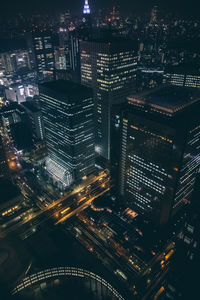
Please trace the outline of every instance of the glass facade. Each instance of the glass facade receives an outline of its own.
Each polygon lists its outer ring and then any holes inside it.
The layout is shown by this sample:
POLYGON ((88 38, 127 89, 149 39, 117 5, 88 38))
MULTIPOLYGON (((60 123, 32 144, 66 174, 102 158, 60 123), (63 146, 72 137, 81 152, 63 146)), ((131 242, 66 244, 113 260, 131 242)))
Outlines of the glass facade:
MULTIPOLYGON (((94 104, 92 95, 92 91, 88 88, 69 82, 61 80, 51 83, 47 83, 40 86, 40 98, 47 145, 50 159, 58 164, 63 168, 69 171, 72 175, 74 179, 79 179, 90 173, 94 170, 94 104), (59 88, 59 85, 66 86, 66 90, 62 93, 58 92, 59 88)), ((55 164, 51 164, 55 167, 55 164)))
POLYGON ((83 84, 91 87, 94 89, 96 108, 96 124, 97 128, 96 133, 96 152, 108 160, 110 159, 110 140, 112 105, 118 104, 125 101, 125 97, 134 91, 136 78, 137 54, 132 45, 132 44, 120 40, 116 42, 100 42, 96 41, 88 42, 81 42, 81 79, 83 84))
POLYGON ((200 164, 200 125, 198 125, 191 129, 188 133, 187 139, 187 143, 184 151, 182 165, 180 169, 178 184, 173 206, 173 212, 174 214, 179 207, 179 206, 183 204, 183 202, 186 202, 190 200, 194 189, 194 185, 196 180, 197 172, 199 172, 200 164))
POLYGON ((129 108, 130 112, 124 112, 122 121, 121 140, 120 182, 120 192, 128 203, 137 213, 142 214, 148 217, 156 223, 162 224, 167 222, 169 218, 175 214, 184 205, 190 202, 196 179, 200 166, 200 121, 196 117, 194 108, 194 114, 188 111, 186 114, 188 118, 188 123, 185 122, 184 111, 170 117, 170 118, 162 116, 162 112, 151 113, 146 106, 146 110, 142 112, 137 108, 129 108))
POLYGON ((135 115, 128 114, 126 118, 123 118, 121 153, 121 168, 120 189, 120 193, 125 196, 130 206, 138 212, 156 220, 158 219, 161 223, 168 219, 171 208, 171 203, 174 191, 177 173, 177 169, 179 158, 179 154, 173 146, 173 141, 174 133, 172 129, 168 127, 152 121, 146 120, 135 115))

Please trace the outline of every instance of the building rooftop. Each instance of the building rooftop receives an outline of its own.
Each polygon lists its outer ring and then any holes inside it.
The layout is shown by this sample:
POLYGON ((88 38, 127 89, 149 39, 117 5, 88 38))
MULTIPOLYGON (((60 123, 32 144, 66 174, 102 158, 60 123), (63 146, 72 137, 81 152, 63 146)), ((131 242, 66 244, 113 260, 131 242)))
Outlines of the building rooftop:
POLYGON ((192 104, 200 102, 200 89, 187 87, 181 87, 169 85, 165 85, 154 89, 138 94, 128 97, 128 103, 140 108, 146 108, 152 112, 156 112, 170 116, 172 116, 188 107, 192 104))
POLYGON ((103 44, 107 46, 111 51, 116 52, 120 50, 126 49, 131 50, 138 51, 138 43, 136 40, 130 39, 121 38, 115 37, 107 37, 103 38, 91 39, 87 41, 83 41, 82 44, 95 43, 99 44, 103 44))
MULTIPOLYGON (((154 258, 155 252, 156 251, 157 256, 163 248, 165 244, 164 234, 160 233, 160 232, 153 229, 150 224, 146 224, 144 220, 136 217, 131 220, 133 221, 127 221, 123 215, 123 214, 120 215, 108 209, 96 210, 96 211, 89 207, 84 213, 93 223, 93 228, 97 228, 96 235, 100 232, 100 236, 104 236, 105 239, 109 240, 108 245, 112 248, 114 247, 116 254, 119 248, 123 247, 125 252, 120 255, 122 256, 126 255, 125 253, 127 250, 130 256, 130 257, 134 257, 137 264, 141 269, 141 271, 144 271, 150 261, 154 258), (115 247, 118 243, 118 245, 115 249, 115 247)), ((137 267, 136 272, 137 274, 137 267)))
POLYGON ((93 93, 91 89, 80 84, 75 83, 71 81, 60 79, 62 80, 58 80, 44 83, 40 86, 49 89, 55 92, 63 94, 69 96, 84 95, 89 92, 93 93))

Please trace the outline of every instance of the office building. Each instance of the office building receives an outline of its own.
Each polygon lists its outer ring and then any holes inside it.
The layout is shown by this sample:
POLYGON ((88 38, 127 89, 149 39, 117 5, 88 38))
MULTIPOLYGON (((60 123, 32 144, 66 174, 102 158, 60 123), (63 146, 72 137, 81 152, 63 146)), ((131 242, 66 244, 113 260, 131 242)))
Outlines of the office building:
POLYGON ((26 113, 25 112, 21 105, 15 103, 10 104, 10 105, 2 107, 0 111, 0 117, 1 117, 5 135, 9 136, 10 144, 12 144, 11 148, 13 147, 17 151, 25 150, 29 150, 32 146, 31 131, 27 123, 26 113))
POLYGON ((119 39, 110 39, 108 40, 102 40, 82 41, 80 45, 81 57, 81 80, 82 84, 93 88, 95 100, 96 112, 96 144, 95 149, 98 154, 108 160, 110 160, 111 121, 112 109, 113 104, 118 104, 124 102, 126 97, 134 91, 135 87, 137 62, 137 48, 134 41, 119 39))
POLYGON ((25 70, 27 71, 32 69, 33 67, 32 62, 30 58, 29 53, 27 50, 16 50, 10 51, 12 50, 9 51, 0 53, 0 60, 1 64, 4 69, 6 73, 15 73, 20 71, 20 72, 25 70))
POLYGON ((60 47, 56 47, 55 50, 55 69, 58 70, 66 70, 66 56, 65 49, 60 47))
POLYGON ((200 167, 200 124, 199 113, 200 93, 199 89, 173 86, 161 86, 161 87, 128 98, 129 108, 124 111, 122 121, 121 148, 120 177, 120 192, 136 212, 145 216, 158 224, 164 224, 174 215, 179 211, 181 207, 189 203, 193 192, 197 173, 200 167))
POLYGON ((28 117, 29 126, 30 126, 33 138, 33 142, 35 143, 44 141, 45 137, 44 133, 44 129, 43 125, 42 116, 41 110, 37 108, 35 103, 33 101, 31 102, 26 102, 22 104, 22 106, 26 112, 28 117))
POLYGON ((190 208, 185 215, 185 221, 182 229, 178 236, 179 240, 180 238, 180 243, 179 248, 180 246, 180 251, 182 251, 182 255, 185 255, 184 259, 189 261, 190 262, 194 261, 198 262, 199 258, 199 246, 200 242, 199 235, 200 237, 199 226, 199 210, 200 209, 196 208, 196 212, 193 206, 192 210, 191 208, 190 208))
POLYGON ((80 83, 80 52, 79 37, 77 32, 75 31, 71 31, 73 32, 69 32, 69 38, 66 50, 67 57, 66 61, 67 65, 67 70, 71 71, 78 79, 77 83, 80 83))
POLYGON ((11 131, 11 126, 21 122, 25 120, 25 113, 21 106, 16 103, 11 103, 10 105, 4 106, 2 107, 0 111, 0 115, 4 129, 6 128, 9 135, 10 137, 11 131))
POLYGON ((197 64, 196 66, 195 66, 191 64, 179 64, 181 65, 167 67, 165 70, 163 78, 163 83, 169 83, 173 85, 180 86, 193 87, 200 88, 200 72, 197 64))
POLYGON ((49 33, 45 31, 41 32, 42 31, 36 31, 27 36, 27 40, 29 49, 31 49, 33 57, 34 57, 35 65, 40 81, 48 81, 53 79, 53 74, 55 62, 54 61, 54 50, 53 41, 51 33, 49 33))
POLYGON ((70 31, 60 30, 58 34, 59 36, 59 53, 60 51, 59 56, 56 60, 57 60, 57 69, 67 70, 69 74, 72 74, 72 77, 77 78, 76 82, 80 84, 80 53, 79 36, 79 32, 75 30, 70 31))
POLYGON ((16 102, 19 104, 26 101, 27 99, 27 97, 32 98, 37 95, 39 94, 38 87, 38 85, 33 83, 14 83, 8 86, 5 90, 6 99, 10 102, 16 102))
POLYGON ((47 163, 47 170, 53 175, 65 186, 70 184, 73 180, 78 180, 94 171, 94 161, 95 157, 94 152, 94 103, 91 89, 69 81, 62 80, 52 81, 54 82, 45 83, 40 86, 40 98, 47 145, 49 156, 47 163))

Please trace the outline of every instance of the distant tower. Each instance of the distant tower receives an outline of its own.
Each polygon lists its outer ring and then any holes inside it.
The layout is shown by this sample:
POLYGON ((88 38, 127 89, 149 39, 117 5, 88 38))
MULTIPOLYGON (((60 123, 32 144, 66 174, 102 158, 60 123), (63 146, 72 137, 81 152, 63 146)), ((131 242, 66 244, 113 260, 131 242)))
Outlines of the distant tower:
POLYGON ((90 14, 91 13, 90 8, 88 2, 88 0, 85 0, 84 9, 83 10, 83 14, 90 14))
POLYGON ((152 9, 151 14, 150 24, 158 22, 157 21, 158 11, 158 7, 156 6, 155 5, 152 9))
POLYGON ((91 12, 88 2, 88 0, 85 0, 85 2, 83 10, 83 23, 85 23, 85 26, 89 28, 91 32, 92 27, 91 12))

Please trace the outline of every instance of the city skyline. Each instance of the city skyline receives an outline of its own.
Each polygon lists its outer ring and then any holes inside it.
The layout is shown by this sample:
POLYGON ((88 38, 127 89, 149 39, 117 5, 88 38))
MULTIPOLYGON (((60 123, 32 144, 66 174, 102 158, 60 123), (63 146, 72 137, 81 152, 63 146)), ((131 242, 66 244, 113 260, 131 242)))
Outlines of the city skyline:
POLYGON ((183 0, 180 8, 178 1, 135 1, 77 0, 72 1, 20 0, 12 3, 6 2, 2 5, 0 23, 0 299, 5 300, 23 299, 30 300, 180 300, 198 300, 200 259, 200 72, 200 21, 194 0, 189 3, 183 0))
MULTIPOLYGON (((189 4, 188 1, 184 0, 181 3, 181 7, 178 0, 173 1, 173 0, 166 1, 160 0, 155 1, 153 0, 149 1, 145 0, 134 2, 127 0, 89 0, 89 4, 92 13, 97 13, 97 9, 100 9, 101 7, 108 8, 114 6, 119 5, 123 14, 129 13, 127 15, 139 13, 148 13, 155 4, 162 10, 173 13, 176 15, 181 15, 189 17, 198 15, 197 8, 198 8, 198 4, 196 0, 191 0, 189 4)), ((11 1, 3 3, 1 7, 1 14, 8 13, 14 14, 19 13, 30 13, 30 11, 36 13, 55 13, 55 11, 59 11, 69 9, 71 10, 73 14, 79 14, 83 10, 84 2, 83 0, 76 0, 72 2, 65 0, 60 0, 56 1, 56 6, 54 0, 43 0, 41 1, 37 0, 28 2, 24 0, 15 1, 11 1)))

